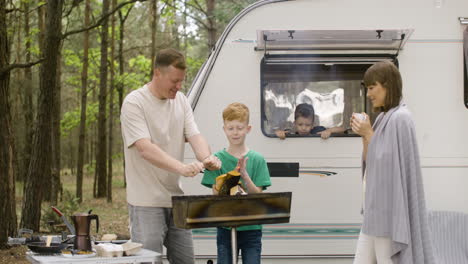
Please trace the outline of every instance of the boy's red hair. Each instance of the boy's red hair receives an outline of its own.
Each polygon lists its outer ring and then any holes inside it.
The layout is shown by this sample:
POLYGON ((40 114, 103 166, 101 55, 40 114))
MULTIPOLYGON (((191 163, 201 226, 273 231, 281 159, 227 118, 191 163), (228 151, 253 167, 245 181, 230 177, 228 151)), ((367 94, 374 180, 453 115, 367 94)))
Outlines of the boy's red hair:
POLYGON ((223 121, 231 121, 236 120, 249 123, 249 110, 247 106, 241 103, 236 102, 230 104, 224 109, 223 114, 223 121))

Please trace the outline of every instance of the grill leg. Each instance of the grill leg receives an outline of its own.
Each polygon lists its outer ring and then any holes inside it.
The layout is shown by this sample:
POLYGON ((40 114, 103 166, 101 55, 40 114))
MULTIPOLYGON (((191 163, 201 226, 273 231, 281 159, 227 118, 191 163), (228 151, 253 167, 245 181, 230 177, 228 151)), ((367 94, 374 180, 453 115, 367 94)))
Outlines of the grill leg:
POLYGON ((237 228, 233 227, 231 229, 231 239, 232 257, 232 262, 233 264, 237 264, 238 262, 237 245, 237 234, 236 229, 237 228))

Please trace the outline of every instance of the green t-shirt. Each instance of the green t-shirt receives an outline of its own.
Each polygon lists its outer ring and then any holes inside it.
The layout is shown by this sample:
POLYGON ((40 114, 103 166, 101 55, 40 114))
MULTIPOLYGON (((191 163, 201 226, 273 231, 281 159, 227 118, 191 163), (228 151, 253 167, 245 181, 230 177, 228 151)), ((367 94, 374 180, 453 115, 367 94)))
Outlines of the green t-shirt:
MULTIPOLYGON (((258 187, 263 187, 263 189, 271 185, 270 176, 266 161, 262 155, 250 149, 245 156, 249 158, 247 162, 246 169, 248 173, 254 184, 258 187)), ((235 169, 238 163, 238 159, 230 154, 224 149, 214 154, 217 157, 221 160, 222 166, 220 170, 212 171, 205 170, 203 178, 201 183, 205 186, 211 188, 213 184, 215 184, 217 176, 224 174, 235 169)), ((262 229, 262 225, 249 225, 247 226, 241 226, 237 228, 238 231, 257 230, 262 229)))

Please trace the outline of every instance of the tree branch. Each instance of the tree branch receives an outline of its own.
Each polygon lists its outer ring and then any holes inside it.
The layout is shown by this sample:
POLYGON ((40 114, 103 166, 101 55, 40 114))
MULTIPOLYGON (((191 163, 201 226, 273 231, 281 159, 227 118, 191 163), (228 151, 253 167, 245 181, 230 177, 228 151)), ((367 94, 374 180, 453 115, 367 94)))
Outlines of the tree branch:
POLYGON ((80 4, 83 0, 73 0, 72 2, 72 6, 70 8, 67 12, 62 12, 66 14, 62 17, 67 17, 71 14, 72 10, 80 4))
MULTIPOLYGON (((14 7, 16 8, 10 9, 6 9, 6 13, 14 12, 17 11, 23 13, 27 12, 23 9, 19 8, 14 7)), ((46 5, 47 5, 47 3, 43 3, 39 5, 34 8, 29 10, 28 13, 29 14, 36 11, 37 9, 46 5)))
POLYGON ((115 7, 113 10, 108 13, 104 14, 95 24, 85 28, 74 30, 67 32, 62 35, 62 39, 64 39, 71 35, 79 33, 90 30, 99 26, 103 23, 105 19, 106 19, 111 15, 113 14, 121 8, 126 5, 137 2, 145 2, 148 0, 129 0, 131 1, 124 2, 115 7))
POLYGON ((17 11, 22 12, 22 10, 18 8, 13 8, 11 9, 5 9, 5 11, 7 14, 13 12, 17 11))
MULTIPOLYGON (((186 13, 186 15, 193 19, 197 22, 204 28, 208 30, 210 28, 205 22, 198 18, 188 13, 186 13)), ((167 0, 162 0, 165 4, 173 8, 177 8, 177 7, 167 2, 167 0)), ((201 10, 199 10, 196 6, 192 5, 189 5, 192 7, 196 9, 202 13, 206 16, 206 13, 201 10)))
POLYGON ((2 76, 5 74, 6 74, 12 70, 18 68, 28 68, 33 66, 44 61, 44 58, 41 59, 37 61, 28 63, 20 64, 10 64, 5 67, 1 68, 0 71, 0 76, 2 76))
POLYGON ((133 6, 131 6, 128 10, 126 14, 124 16, 122 13, 120 9, 119 12, 119 19, 121 23, 125 23, 125 22, 127 19, 129 15, 131 10, 132 10, 133 6))
POLYGON ((187 2, 186 4, 193 7, 198 10, 204 14, 206 15, 204 16, 208 16, 208 14, 206 10, 204 9, 203 8, 200 3, 196 0, 194 0, 194 3, 196 4, 192 5, 191 2, 187 2))
POLYGON ((208 16, 207 12, 203 8, 199 3, 199 2, 195 0, 195 4, 190 3, 192 2, 187 2, 185 3, 186 5, 191 7, 200 12, 206 16, 208 16))

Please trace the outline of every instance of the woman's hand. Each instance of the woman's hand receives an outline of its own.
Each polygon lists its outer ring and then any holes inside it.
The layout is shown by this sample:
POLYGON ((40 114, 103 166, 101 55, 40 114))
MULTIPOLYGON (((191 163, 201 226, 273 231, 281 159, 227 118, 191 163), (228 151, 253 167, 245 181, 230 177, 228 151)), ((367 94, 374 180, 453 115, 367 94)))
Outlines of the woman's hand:
POLYGON ((365 139, 368 141, 373 134, 373 130, 371 125, 369 116, 365 113, 361 113, 361 117, 353 114, 350 121, 351 130, 365 139))

